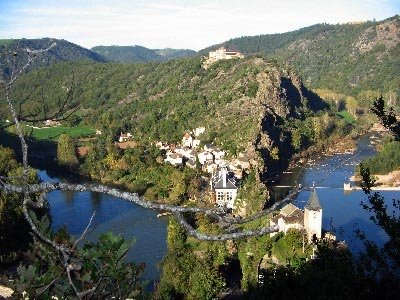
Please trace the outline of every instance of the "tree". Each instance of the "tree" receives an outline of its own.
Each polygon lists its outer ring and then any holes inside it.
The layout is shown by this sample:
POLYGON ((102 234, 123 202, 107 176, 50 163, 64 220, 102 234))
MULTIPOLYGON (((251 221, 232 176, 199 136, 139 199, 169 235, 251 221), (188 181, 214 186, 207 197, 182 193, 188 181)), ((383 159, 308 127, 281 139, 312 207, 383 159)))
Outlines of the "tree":
POLYGON ((59 164, 68 168, 72 169, 77 167, 79 163, 78 158, 77 160, 75 145, 74 141, 67 135, 65 134, 61 134, 58 140, 57 151, 57 157, 59 164))

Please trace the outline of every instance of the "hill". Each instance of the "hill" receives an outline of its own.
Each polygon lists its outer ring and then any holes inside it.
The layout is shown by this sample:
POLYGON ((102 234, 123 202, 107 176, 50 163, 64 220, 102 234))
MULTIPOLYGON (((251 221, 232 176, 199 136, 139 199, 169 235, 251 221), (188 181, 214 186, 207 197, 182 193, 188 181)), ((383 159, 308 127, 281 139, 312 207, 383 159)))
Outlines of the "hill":
POLYGON ((338 25, 320 24, 281 34, 269 34, 236 38, 200 51, 203 54, 222 45, 235 48, 249 55, 260 54, 291 64, 301 76, 307 85, 315 89, 323 89, 339 93, 356 97, 360 100, 368 97, 368 91, 378 93, 385 93, 392 92, 400 96, 400 39, 400 16, 396 16, 379 22, 367 22, 356 24, 342 24, 338 25))
POLYGON ((186 49, 172 49, 168 48, 164 49, 149 49, 145 47, 139 46, 97 46, 90 49, 95 52, 104 57, 110 61, 127 63, 138 62, 161 61, 177 58, 192 56, 197 53, 195 51, 186 49))
MULTIPOLYGON (((75 83, 72 98, 81 105, 78 113, 88 126, 101 130, 107 136, 113 139, 121 132, 131 131, 135 140, 143 142, 163 141, 172 143, 180 141, 185 131, 205 125, 207 134, 202 137, 204 143, 213 142, 233 156, 245 151, 256 168, 272 170, 284 166, 294 151, 308 146, 312 141, 322 137, 327 126, 332 130, 328 116, 321 122, 307 118, 317 109, 324 107, 324 103, 304 87, 300 79, 291 68, 260 58, 251 57, 239 60, 219 61, 206 70, 202 69, 200 57, 194 57, 160 63, 132 64, 98 64, 86 62, 56 64, 46 68, 32 71, 21 78, 15 90, 15 99, 32 99, 22 104, 26 111, 40 111, 41 89, 34 88, 39 85, 44 86, 48 110, 54 109, 57 104, 56 99, 63 99, 73 72, 75 76, 75 83)), ((5 106, 0 111, 5 112, 5 106)))
POLYGON ((15 67, 19 68, 26 63, 27 56, 23 49, 29 48, 30 49, 43 49, 49 47, 54 42, 56 42, 56 46, 42 55, 34 61, 30 68, 30 70, 43 66, 48 66, 57 62, 68 61, 87 60, 95 62, 105 62, 105 59, 98 54, 82 47, 64 40, 45 38, 40 39, 16 39, 0 40, 0 78, 9 76, 15 67), (16 57, 9 54, 14 53, 15 51, 16 57), (9 58, 13 56, 13 60, 9 58))
POLYGON ((163 57, 167 60, 172 59, 184 57, 188 57, 196 55, 197 53, 196 51, 188 49, 177 49, 165 48, 163 49, 153 49, 154 52, 163 57))

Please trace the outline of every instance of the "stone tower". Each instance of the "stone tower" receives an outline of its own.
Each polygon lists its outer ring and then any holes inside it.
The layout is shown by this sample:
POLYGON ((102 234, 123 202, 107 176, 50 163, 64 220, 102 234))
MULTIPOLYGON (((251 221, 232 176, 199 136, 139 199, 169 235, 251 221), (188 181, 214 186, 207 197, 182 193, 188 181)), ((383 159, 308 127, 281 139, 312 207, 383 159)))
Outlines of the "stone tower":
POLYGON ((318 196, 314 187, 309 199, 305 207, 304 212, 304 227, 306 231, 307 235, 308 241, 312 241, 314 236, 319 239, 321 238, 322 224, 322 208, 320 204, 318 196))

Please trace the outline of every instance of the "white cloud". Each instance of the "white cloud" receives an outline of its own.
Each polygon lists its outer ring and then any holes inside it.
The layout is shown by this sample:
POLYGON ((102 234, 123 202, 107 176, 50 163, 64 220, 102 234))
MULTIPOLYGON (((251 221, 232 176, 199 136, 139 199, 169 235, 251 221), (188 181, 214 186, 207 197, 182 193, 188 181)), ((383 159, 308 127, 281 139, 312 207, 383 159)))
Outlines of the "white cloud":
POLYGON ((398 8, 391 1, 363 0, 350 1, 344 0, 329 1, 313 0, 302 1, 298 0, 265 1, 259 0, 202 1, 198 0, 186 1, 182 0, 168 1, 88 1, 40 1, 35 3, 17 0, 8 13, 0 12, 0 37, 49 37, 62 38, 89 48, 98 44, 108 45, 112 44, 127 45, 138 44, 153 48, 161 48, 166 47, 199 49, 237 36, 283 32, 321 22, 335 23, 371 19, 381 19, 395 14, 398 8))

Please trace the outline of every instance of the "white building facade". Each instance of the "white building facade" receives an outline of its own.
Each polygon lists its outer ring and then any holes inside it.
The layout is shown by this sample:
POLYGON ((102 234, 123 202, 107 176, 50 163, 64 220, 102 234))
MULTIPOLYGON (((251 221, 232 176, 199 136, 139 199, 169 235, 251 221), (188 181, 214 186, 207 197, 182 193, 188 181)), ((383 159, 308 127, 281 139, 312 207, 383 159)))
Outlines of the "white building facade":
POLYGON ((229 209, 234 209, 234 203, 236 199, 237 195, 237 188, 233 180, 228 177, 228 172, 226 168, 222 168, 219 172, 217 177, 215 181, 214 187, 216 199, 216 204, 221 207, 225 207, 229 209))

